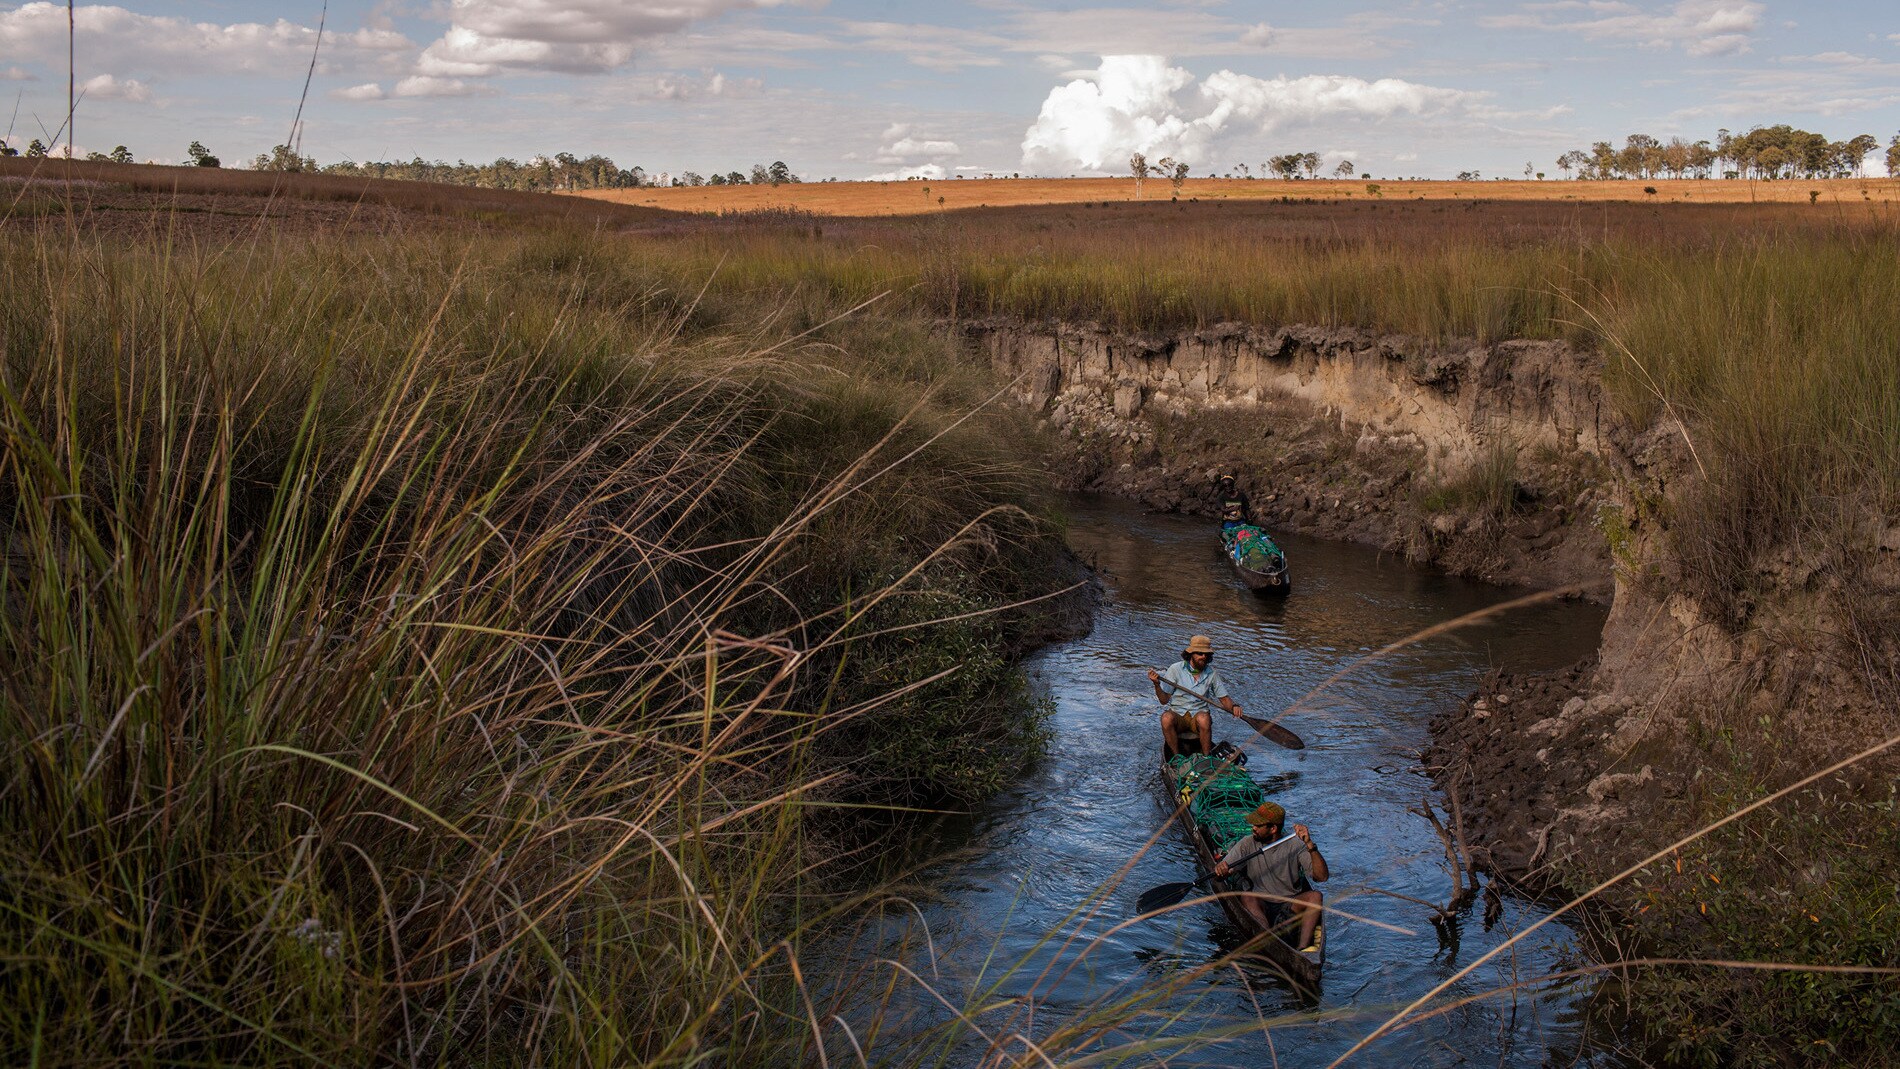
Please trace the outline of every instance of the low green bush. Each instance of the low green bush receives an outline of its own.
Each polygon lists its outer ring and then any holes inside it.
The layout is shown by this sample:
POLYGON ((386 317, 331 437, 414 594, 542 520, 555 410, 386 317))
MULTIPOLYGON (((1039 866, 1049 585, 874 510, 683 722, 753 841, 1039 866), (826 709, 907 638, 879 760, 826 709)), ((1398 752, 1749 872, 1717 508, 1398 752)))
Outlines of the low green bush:
MULTIPOLYGON (((1707 965, 1668 965, 1630 970, 1624 994, 1652 1040, 1672 1064, 1749 1067, 1888 1065, 1900 1042, 1900 975, 1852 972, 1853 968, 1900 970, 1900 796, 1891 780, 1874 791, 1835 786, 1760 812, 1712 834, 1633 880, 1627 904, 1635 944, 1645 956, 1705 960, 1707 965), (1823 971, 1753 969, 1727 962, 1820 966, 1823 971)), ((1763 793, 1751 777, 1731 776, 1704 796, 1703 810, 1719 816, 1763 793)))

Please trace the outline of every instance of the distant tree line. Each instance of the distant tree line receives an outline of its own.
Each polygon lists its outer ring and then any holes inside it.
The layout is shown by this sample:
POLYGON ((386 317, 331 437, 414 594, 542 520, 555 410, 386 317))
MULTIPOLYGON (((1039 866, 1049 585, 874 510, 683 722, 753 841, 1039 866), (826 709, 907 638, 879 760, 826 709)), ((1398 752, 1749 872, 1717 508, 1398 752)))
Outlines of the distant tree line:
MULTIPOLYGON (((628 188, 665 184, 679 186, 800 183, 801 179, 783 161, 753 165, 748 172, 735 171, 706 178, 689 170, 677 176, 651 175, 639 166, 622 169, 610 158, 597 154, 581 157, 565 152, 519 161, 504 157, 487 164, 422 160, 419 156, 409 161, 364 163, 347 160, 324 165, 287 144, 280 144, 248 161, 253 170, 325 174, 418 181, 501 189, 547 191, 628 188)), ((195 166, 217 168, 223 162, 199 142, 193 140, 186 153, 195 166)), ((88 152, 88 160, 128 163, 136 162, 130 151, 121 144, 108 153, 88 152)), ((35 138, 23 152, 27 157, 46 157, 49 149, 35 138)), ((0 156, 19 156, 21 151, 0 138, 0 156)))
MULTIPOLYGON (((1832 141, 1823 135, 1783 125, 1755 128, 1738 135, 1723 128, 1714 140, 1689 141, 1677 136, 1665 142, 1644 134, 1629 135, 1620 149, 1607 140, 1594 143, 1589 150, 1570 150, 1559 157, 1555 165, 1568 177, 1587 179, 1731 178, 1773 179, 1851 177, 1860 174, 1865 161, 1881 144, 1872 134, 1861 134, 1843 141, 1832 141)), ((1898 133, 1889 145, 1885 160, 1889 174, 1900 177, 1900 137, 1898 133)))
MULTIPOLYGON (((1288 180, 1317 179, 1322 165, 1322 155, 1312 150, 1275 155, 1260 164, 1258 177, 1262 179, 1272 176, 1288 180)), ((1235 165, 1231 171, 1213 177, 1252 179, 1256 176, 1250 164, 1243 162, 1235 165)), ((1357 169, 1352 160, 1342 160, 1330 170, 1330 174, 1337 178, 1351 178, 1357 169)), ((1142 169, 1146 159, 1137 153, 1131 164, 1131 170, 1136 174, 1138 190, 1141 179, 1154 172, 1152 168, 1142 169)), ((1173 172, 1180 171, 1178 178, 1186 178, 1185 165, 1164 159, 1160 162, 1171 166, 1163 169, 1171 180, 1177 177, 1173 172)), ((1371 178, 1368 173, 1362 178, 1371 178)))
POLYGON ((723 174, 715 173, 708 177, 692 171, 684 171, 670 180, 671 186, 771 185, 799 183, 804 180, 790 170, 789 166, 783 161, 775 161, 770 165, 754 164, 748 172, 733 171, 723 174))

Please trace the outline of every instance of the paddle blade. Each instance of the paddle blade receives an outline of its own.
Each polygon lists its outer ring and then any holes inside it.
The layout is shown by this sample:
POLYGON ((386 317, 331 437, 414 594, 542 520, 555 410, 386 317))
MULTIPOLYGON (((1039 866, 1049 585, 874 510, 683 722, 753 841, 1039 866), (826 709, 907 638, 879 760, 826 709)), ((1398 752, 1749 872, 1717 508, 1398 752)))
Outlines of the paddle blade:
POLYGON ((1161 885, 1144 892, 1138 899, 1136 904, 1137 912, 1143 914, 1153 912, 1179 903, 1193 892, 1197 885, 1193 882, 1181 882, 1161 885))
POLYGON ((1299 736, 1290 730, 1276 723, 1249 717, 1242 717, 1257 733, 1283 747, 1292 750, 1300 750, 1305 748, 1305 744, 1299 736))

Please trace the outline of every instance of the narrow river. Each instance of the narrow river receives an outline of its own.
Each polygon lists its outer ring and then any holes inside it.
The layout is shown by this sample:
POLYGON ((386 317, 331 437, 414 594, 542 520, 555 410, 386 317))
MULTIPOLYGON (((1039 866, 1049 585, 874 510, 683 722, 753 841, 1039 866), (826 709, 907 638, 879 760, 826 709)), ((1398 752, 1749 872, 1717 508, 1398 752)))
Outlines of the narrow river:
MULTIPOLYGON (((1088 1020, 1116 999, 1139 1002, 1142 1014, 1084 1051, 1162 1040, 1129 1063, 1244 1066, 1326 1065, 1400 1008, 1546 914, 1534 901, 1507 897, 1502 921, 1487 933, 1473 911, 1455 948, 1441 947, 1422 906, 1364 891, 1368 886, 1442 903, 1451 893, 1444 852, 1430 824, 1410 811, 1431 788, 1416 766, 1430 716, 1458 701, 1493 665, 1526 671, 1561 667, 1593 652, 1604 610, 1580 602, 1540 604, 1415 645, 1355 671, 1287 721, 1309 744, 1303 752, 1280 750, 1218 713, 1215 733, 1246 748, 1252 773, 1313 835, 1333 867, 1327 904, 1363 918, 1329 920, 1327 973, 1321 999, 1305 1003, 1262 966, 1204 970, 1236 938, 1216 904, 1202 903, 1124 928, 1142 889, 1195 875, 1193 856, 1157 801, 1157 711, 1143 669, 1166 667, 1194 632, 1211 635, 1227 685, 1253 716, 1272 716, 1349 662, 1415 631, 1524 593, 1435 574, 1360 546, 1286 536, 1295 590, 1284 600, 1261 599, 1243 590, 1221 556, 1210 521, 1144 514, 1125 503, 1078 498, 1071 507, 1071 544, 1102 571, 1107 590, 1091 634, 1041 651, 1029 668, 1054 701, 1053 739, 1046 759, 1014 790, 942 831, 955 855, 922 873, 916 911, 893 911, 860 936, 903 959, 960 1007, 1012 1002, 983 1019, 987 1030, 1043 1037, 1088 1020), (1169 1038, 1224 1031, 1232 1038, 1180 1049, 1169 1038)), ((1584 1007, 1588 984, 1541 984, 1467 1004, 1383 1037, 1349 1064, 1387 1066, 1596 1064, 1584 1007)), ((1542 928, 1450 988, 1447 999, 1495 991, 1578 963, 1578 937, 1560 922, 1542 928)), ((919 996, 913 1012, 929 1018, 934 998, 919 996)))

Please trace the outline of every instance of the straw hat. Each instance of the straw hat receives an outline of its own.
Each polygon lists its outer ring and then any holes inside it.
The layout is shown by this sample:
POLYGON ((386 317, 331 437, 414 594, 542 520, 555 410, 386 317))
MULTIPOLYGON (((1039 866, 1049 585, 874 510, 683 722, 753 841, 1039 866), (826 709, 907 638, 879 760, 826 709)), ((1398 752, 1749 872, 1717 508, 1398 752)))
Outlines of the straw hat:
POLYGON ((1214 651, 1211 639, 1205 635, 1194 635, 1190 639, 1185 649, 1184 653, 1205 653, 1211 655, 1214 651))

